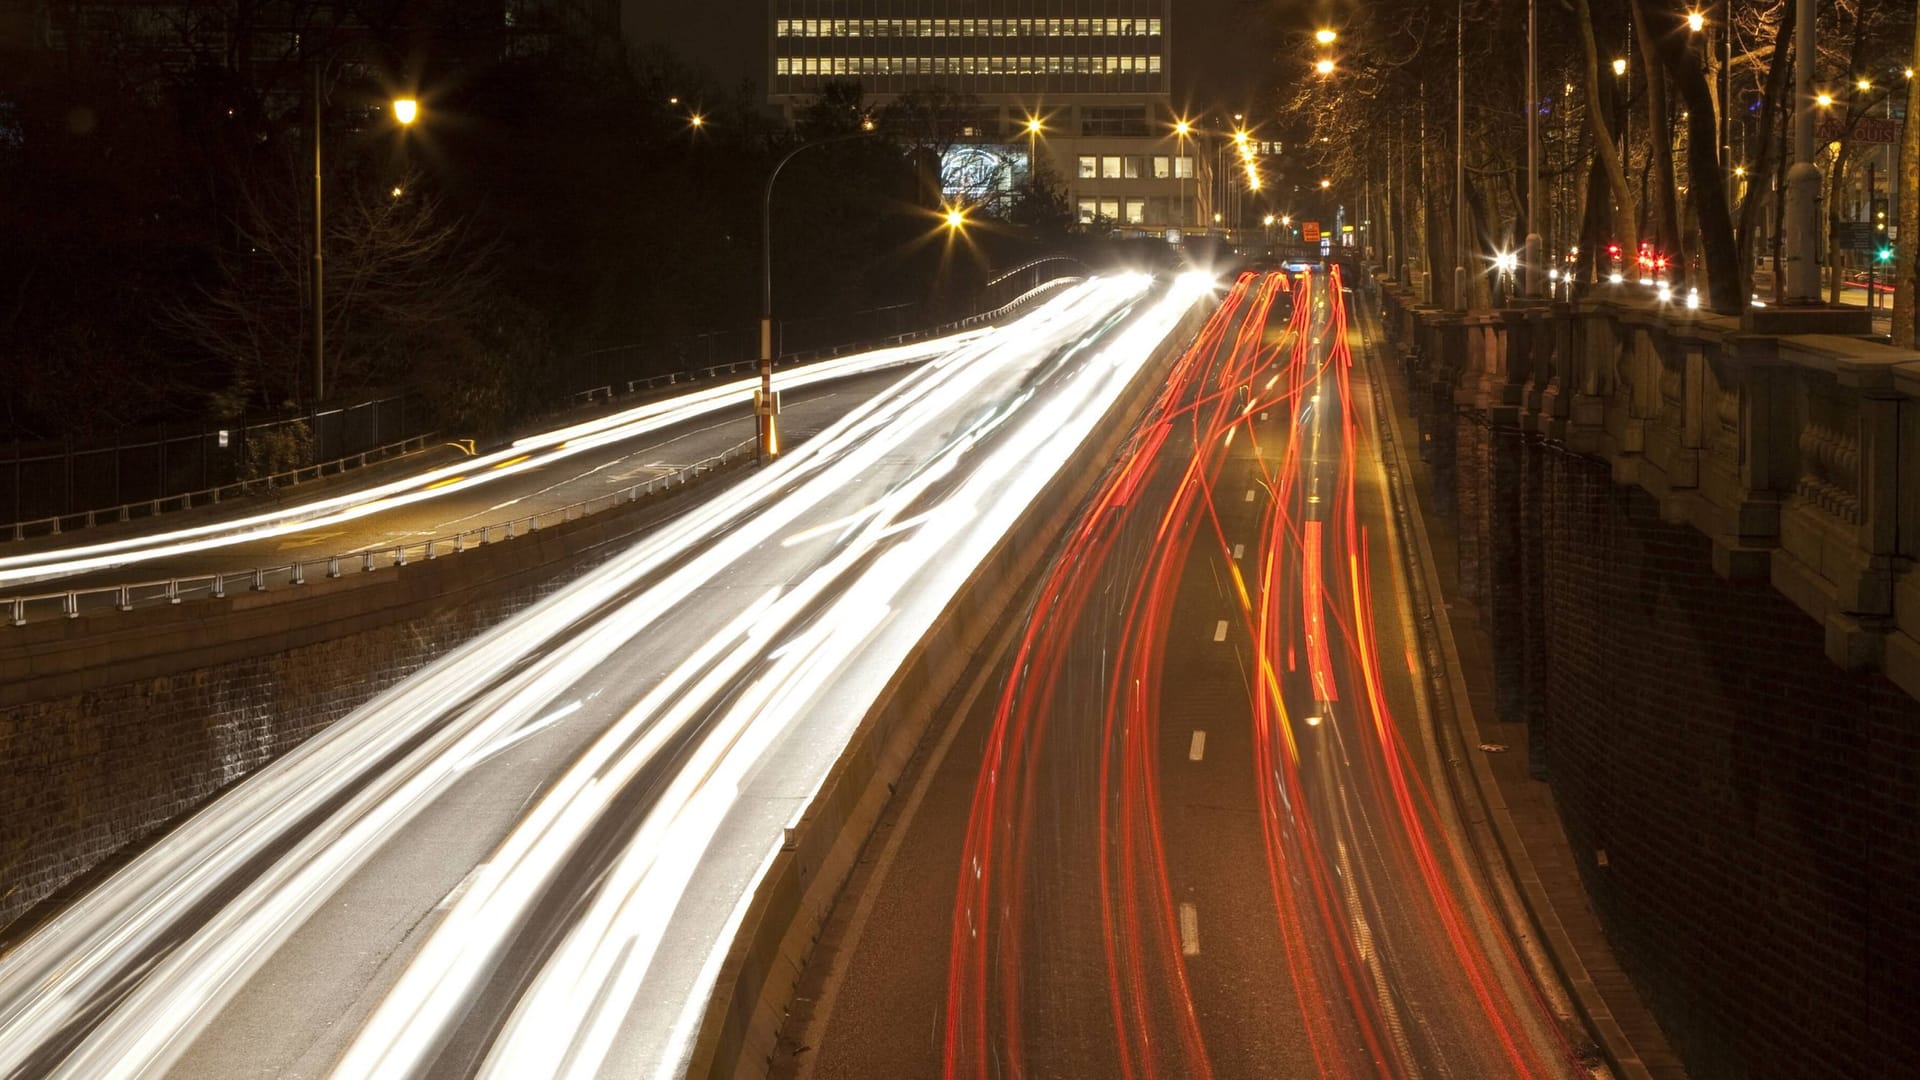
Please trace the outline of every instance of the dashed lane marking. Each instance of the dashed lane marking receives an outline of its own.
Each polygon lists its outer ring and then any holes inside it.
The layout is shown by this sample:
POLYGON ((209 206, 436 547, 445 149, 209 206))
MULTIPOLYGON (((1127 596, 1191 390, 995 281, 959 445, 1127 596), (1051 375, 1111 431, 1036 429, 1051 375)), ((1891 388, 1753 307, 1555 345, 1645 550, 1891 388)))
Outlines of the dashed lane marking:
POLYGON ((1192 902, 1181 902, 1179 909, 1179 922, 1182 954, 1189 956, 1196 956, 1200 953, 1197 910, 1192 902))
POLYGON ((1222 642, 1226 640, 1228 625, 1228 621, 1223 619, 1217 622, 1213 637, 1213 641, 1218 642, 1222 642))
POLYGON ((1190 743, 1189 760, 1197 762, 1203 759, 1205 749, 1206 735, 1205 731, 1196 729, 1192 734, 1190 743))

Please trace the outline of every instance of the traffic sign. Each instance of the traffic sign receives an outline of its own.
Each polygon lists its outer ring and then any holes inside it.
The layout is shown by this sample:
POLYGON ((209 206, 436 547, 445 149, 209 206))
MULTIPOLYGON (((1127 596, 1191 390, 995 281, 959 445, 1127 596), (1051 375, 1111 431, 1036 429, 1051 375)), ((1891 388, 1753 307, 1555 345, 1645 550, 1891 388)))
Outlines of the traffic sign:
POLYGON ((1309 221, 1302 224, 1302 242, 1309 244, 1314 244, 1320 242, 1320 224, 1316 221, 1309 221))

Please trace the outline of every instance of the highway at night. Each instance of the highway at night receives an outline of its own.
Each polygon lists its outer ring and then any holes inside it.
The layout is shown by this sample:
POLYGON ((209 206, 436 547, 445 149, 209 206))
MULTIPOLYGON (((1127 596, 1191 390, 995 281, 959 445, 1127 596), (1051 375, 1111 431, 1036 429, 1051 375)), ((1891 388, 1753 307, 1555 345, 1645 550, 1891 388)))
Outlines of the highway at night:
POLYGON ((1015 323, 949 345, 774 462, 681 515, 564 590, 385 693, 217 799, 0 958, 0 1076, 677 1076, 743 901, 860 717, 961 584, 1212 288, 1210 280, 1120 275, 1068 286, 1015 323))
MULTIPOLYGON (((758 378, 738 377, 515 438, 509 444, 483 454, 312 494, 296 488, 278 505, 244 500, 231 507, 194 512, 191 524, 163 516, 120 525, 0 546, 0 598, 58 588, 93 588, 262 567, 384 548, 492 525, 631 488, 727 451, 752 436, 750 401, 758 378)), ((961 347, 981 333, 970 331, 932 340, 871 350, 781 371, 777 379, 788 408, 787 427, 796 434, 816 431, 898 378, 899 370, 961 347)), ((182 595, 207 591, 205 581, 189 582, 182 595)))
POLYGON ((897 794, 803 981, 775 1075, 820 1080, 873 1076, 1350 1077, 1567 1077, 1587 1075, 1571 1047, 1583 1040, 1565 1002, 1509 937, 1501 902, 1468 841, 1444 778, 1445 747, 1427 715, 1421 665, 1360 314, 1335 273, 1243 275, 1174 375, 1036 590, 1023 622, 1013 612, 1001 650, 897 794))

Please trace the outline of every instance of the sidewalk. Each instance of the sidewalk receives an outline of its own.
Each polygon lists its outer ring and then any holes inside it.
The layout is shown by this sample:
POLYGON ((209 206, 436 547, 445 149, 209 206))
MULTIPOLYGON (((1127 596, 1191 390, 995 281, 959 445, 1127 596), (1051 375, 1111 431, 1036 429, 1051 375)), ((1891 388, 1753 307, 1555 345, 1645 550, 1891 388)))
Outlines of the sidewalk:
MULTIPOLYGON (((1685 1070, 1614 956, 1584 888, 1549 785, 1529 777, 1527 725, 1496 720, 1491 645, 1480 610, 1459 597, 1457 540, 1443 518, 1433 512, 1432 471, 1414 456, 1402 455, 1413 481, 1415 527, 1427 540, 1443 603, 1436 622, 1450 629, 1460 665, 1446 676, 1462 682, 1471 716, 1456 717, 1460 728, 1477 732, 1477 739, 1462 734, 1462 753, 1477 756, 1497 787, 1497 801, 1502 804, 1522 850, 1505 852, 1519 886, 1533 904, 1543 899, 1558 927, 1537 925, 1538 935, 1620 1076, 1685 1080, 1685 1070), (1508 747, 1503 753, 1479 751, 1477 743, 1508 747)), ((1374 372, 1387 386, 1396 447, 1411 447, 1416 444, 1403 436, 1412 426, 1403 410, 1410 399, 1407 379, 1382 338, 1374 372)), ((1377 316, 1369 304, 1366 330, 1370 339, 1380 332, 1377 316)))

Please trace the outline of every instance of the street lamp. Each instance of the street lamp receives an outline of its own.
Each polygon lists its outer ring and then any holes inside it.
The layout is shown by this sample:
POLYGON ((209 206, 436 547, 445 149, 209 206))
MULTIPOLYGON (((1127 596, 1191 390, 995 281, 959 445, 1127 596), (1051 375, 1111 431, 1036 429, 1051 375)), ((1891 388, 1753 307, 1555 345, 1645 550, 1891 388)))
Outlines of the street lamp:
POLYGON ((1322 45, 1327 45, 1331 44, 1337 40, 1337 34, 1334 30, 1326 28, 1322 28, 1315 33, 1315 40, 1322 45))
MULTIPOLYGON (((313 317, 312 350, 313 404, 316 410, 325 396, 324 267, 323 159, 322 126, 322 64, 316 63, 313 69, 313 187, 312 288, 313 317)), ((417 99, 406 97, 391 100, 392 113, 401 128, 411 126, 420 114, 417 99)), ((398 186, 392 190, 392 197, 398 199, 403 192, 398 186)))
POLYGON ((1700 32, 1704 27, 1705 18, 1702 12, 1696 10, 1690 12, 1687 16, 1687 24, 1690 32, 1700 32))
POLYGON ((690 126, 697 130, 703 127, 706 121, 703 115, 699 113, 693 113, 689 119, 690 126))
POLYGON ((1029 115, 1025 126, 1029 139, 1029 184, 1033 184, 1033 179, 1037 174, 1037 138, 1044 128, 1042 119, 1037 115, 1029 115))
POLYGON ((1330 179, 1323 178, 1320 182, 1320 186, 1322 190, 1330 189, 1331 183, 1330 179))
POLYGON ((1334 61, 1329 58, 1322 58, 1316 62, 1315 67, 1316 73, 1323 76, 1331 75, 1335 68, 1334 61))
POLYGON ((778 409, 771 382, 773 363, 771 241, 772 194, 778 177, 787 164, 802 152, 818 147, 875 135, 875 126, 870 118, 863 118, 861 130, 804 143, 787 152, 775 165, 766 182, 763 204, 762 266, 763 276, 760 365, 761 385, 755 401, 757 453, 761 460, 769 460, 779 453, 776 420, 778 409))
MULTIPOLYGON (((1177 119, 1174 126, 1177 142, 1178 155, 1174 164, 1180 199, 1180 221, 1183 229, 1189 224, 1184 218, 1187 207, 1187 182, 1188 177, 1180 174, 1182 162, 1187 160, 1186 141, 1192 130, 1191 123, 1185 119, 1177 119)), ((1193 168, 1188 163, 1187 172, 1192 174, 1193 168)))
POLYGON ((1612 63, 1612 67, 1613 73, 1617 76, 1622 76, 1626 73, 1627 64, 1626 60, 1622 58, 1615 58, 1612 63))

